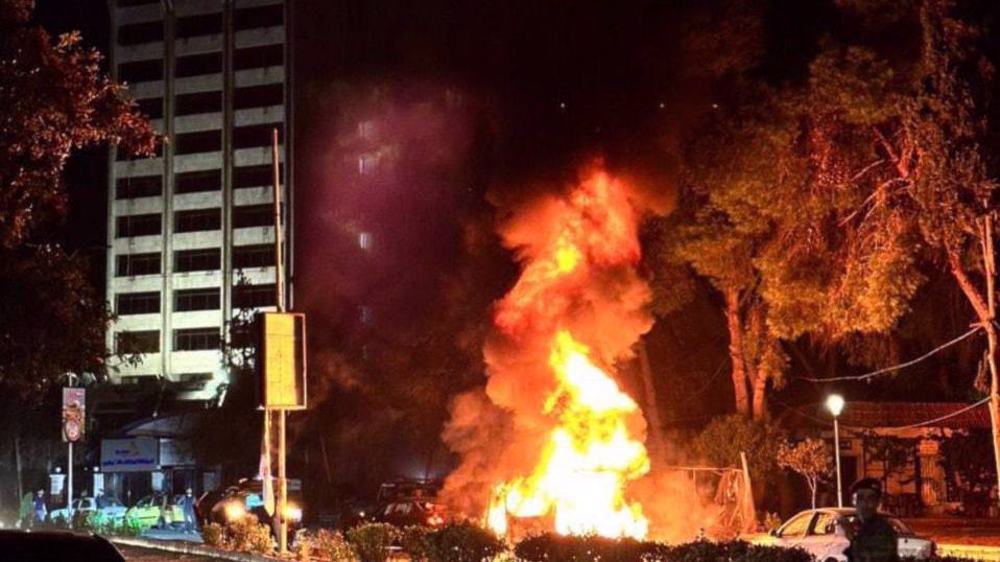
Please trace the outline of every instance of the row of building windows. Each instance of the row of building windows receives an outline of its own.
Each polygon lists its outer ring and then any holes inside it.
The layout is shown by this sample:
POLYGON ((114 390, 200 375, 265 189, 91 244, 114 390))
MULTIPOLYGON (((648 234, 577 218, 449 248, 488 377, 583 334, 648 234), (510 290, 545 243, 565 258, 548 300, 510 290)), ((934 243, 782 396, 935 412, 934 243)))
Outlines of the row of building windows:
MULTIPOLYGON (((174 212, 174 232, 191 232, 217 230, 221 229, 221 208, 188 210, 174 212)), ((116 238, 121 238, 162 234, 162 217, 160 213, 129 215, 117 217, 116 228, 116 238)), ((238 206, 233 208, 233 228, 265 227, 274 225, 274 208, 272 203, 238 206)))
MULTIPOLYGON (((119 277, 146 275, 157 275, 161 273, 161 254, 158 252, 117 255, 115 273, 119 277)), ((221 253, 219 249, 203 249, 199 250, 179 250, 174 253, 174 271, 210 271, 220 269, 221 253)), ((275 262, 275 250, 273 244, 233 246, 232 260, 234 269, 244 269, 273 266, 275 262)))
MULTIPOLYGON (((204 328, 178 329, 173 331, 173 351, 219 350, 221 346, 221 335, 218 327, 204 328)), ((124 331, 116 333, 116 351, 123 354, 142 353, 158 353, 160 349, 160 332, 156 330, 145 330, 141 331, 124 331)))
MULTIPOLYGON (((280 26, 284 24, 284 10, 282 4, 235 10, 233 24, 236 30, 241 30, 280 26)), ((175 24, 175 37, 182 38, 218 34, 223 30, 223 16, 221 12, 176 18, 175 24)), ((163 20, 121 25, 118 31, 118 41, 120 45, 126 46, 158 41, 162 41, 164 37, 163 20)))
MULTIPOLYGON (((172 140, 175 154, 182 155, 195 153, 221 151, 222 147, 222 130, 210 130, 176 134, 172 140)), ((276 127, 279 132, 279 143, 284 143, 283 123, 269 123, 265 124, 250 125, 233 128, 232 149, 239 149, 270 146, 272 139, 272 132, 276 127)), ((118 151, 117 160, 126 160, 132 157, 124 151, 118 151)))
MULTIPOLYGON (((232 64, 235 71, 276 66, 282 66, 284 62, 284 46, 280 44, 242 48, 234 50, 232 64)), ((222 52, 180 56, 175 59, 175 78, 221 73, 223 67, 222 52)), ((163 59, 149 59, 118 64, 118 80, 129 83, 163 80, 164 68, 163 59)))
MULTIPOLYGON (((219 310, 221 306, 220 290, 216 287, 174 291, 174 311, 181 312, 211 310, 219 310)), ((122 315, 161 314, 161 294, 157 291, 152 292, 138 292, 120 293, 116 295, 116 313, 122 315)), ((274 306, 276 301, 276 288, 274 284, 260 284, 256 285, 238 285, 233 288, 232 309, 256 308, 274 306)))
MULTIPOLYGON (((284 84, 278 83, 236 89, 233 98, 233 104, 235 110, 282 105, 284 97, 284 84)), ((222 91, 217 91, 186 94, 180 94, 175 97, 175 116, 183 116, 197 114, 222 112, 222 91)), ((163 98, 143 98, 136 101, 140 111, 151 119, 158 119, 164 116, 163 98)))
MULTIPOLYGON (((173 331, 173 351, 179 351, 219 350, 221 346, 221 336, 220 329, 216 327, 178 329, 173 331)), ((116 333, 115 339, 116 351, 123 354, 142 353, 160 353, 160 330, 137 330, 135 331, 123 331, 116 333)), ((231 333, 231 342, 234 347, 245 348, 256 346, 257 334, 253 326, 247 326, 242 328, 234 328, 231 333)))
MULTIPOLYGON (((116 179, 115 199, 127 199, 157 196, 161 196, 163 179, 161 175, 143 176, 124 177, 116 179)), ((203 170, 176 174, 174 192, 178 194, 219 191, 222 185, 221 170, 203 170)), ((271 164, 234 168, 233 179, 233 187, 237 189, 267 186, 273 185, 273 172, 271 164)), ((279 174, 284 172, 279 168, 279 174)))

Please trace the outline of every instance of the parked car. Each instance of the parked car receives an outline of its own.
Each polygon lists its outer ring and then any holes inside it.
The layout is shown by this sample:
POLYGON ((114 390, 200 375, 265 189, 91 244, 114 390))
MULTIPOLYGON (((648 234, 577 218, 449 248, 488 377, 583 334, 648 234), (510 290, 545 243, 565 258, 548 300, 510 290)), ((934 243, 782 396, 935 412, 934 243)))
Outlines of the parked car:
POLYGON ((35 531, 28 532, 0 530, 0 550, 3 554, 3 560, 10 560, 20 562, 69 562, 73 561, 104 562, 125 562, 125 559, 112 543, 101 537, 88 534, 76 534, 65 532, 35 531))
MULTIPOLYGON (((777 529, 772 531, 768 537, 754 541, 764 544, 787 547, 798 547, 804 549, 820 562, 847 562, 845 551, 851 544, 840 521, 846 521, 852 525, 856 524, 856 510, 852 508, 821 508, 801 512, 791 518, 777 529)), ((918 536, 899 518, 886 514, 882 514, 891 524, 895 530, 898 538, 898 553, 901 558, 929 558, 935 553, 936 547, 933 541, 918 536)))
POLYGON ((142 498, 133 506, 125 512, 126 519, 134 521, 143 529, 159 526, 169 527, 182 524, 184 519, 182 509, 174 499, 169 494, 154 494, 142 498))
POLYGON ((116 497, 101 496, 96 498, 92 497, 85 497, 74 500, 70 507, 57 509, 50 512, 51 520, 64 519, 71 522, 75 513, 82 512, 86 513, 95 512, 108 521, 113 521, 118 520, 124 517, 127 509, 116 497))
MULTIPOLYGON (((241 518, 249 513, 255 515, 260 522, 270 525, 273 518, 267 512, 264 505, 262 481, 258 479, 243 479, 237 484, 220 491, 209 492, 202 495, 195 505, 196 515, 200 521, 225 524, 241 518)), ((288 488, 289 502, 284 514, 290 531, 300 526, 303 515, 301 491, 301 481, 296 479, 288 479, 288 488)))
POLYGON ((445 512, 442 506, 433 502, 417 499, 409 499, 390 502, 378 508, 371 520, 375 522, 387 523, 397 527, 416 526, 438 527, 445 524, 445 512))

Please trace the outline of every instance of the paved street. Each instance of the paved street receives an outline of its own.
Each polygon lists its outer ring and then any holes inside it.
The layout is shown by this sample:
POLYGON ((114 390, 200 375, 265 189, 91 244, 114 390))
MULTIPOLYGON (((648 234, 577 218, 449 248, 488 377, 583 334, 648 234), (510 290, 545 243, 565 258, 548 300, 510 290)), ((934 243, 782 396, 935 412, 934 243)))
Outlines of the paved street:
POLYGON ((150 562, 171 561, 182 560, 192 562, 207 562, 215 559, 187 554, 174 553, 157 550, 134 547, 122 545, 117 545, 120 550, 127 560, 132 561, 150 562))

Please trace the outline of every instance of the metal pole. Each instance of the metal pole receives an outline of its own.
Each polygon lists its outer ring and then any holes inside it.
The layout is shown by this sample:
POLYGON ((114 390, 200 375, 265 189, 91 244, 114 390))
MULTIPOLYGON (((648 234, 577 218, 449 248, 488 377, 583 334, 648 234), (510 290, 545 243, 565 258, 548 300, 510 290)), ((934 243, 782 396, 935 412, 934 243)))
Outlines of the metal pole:
POLYGON ((278 140, 278 128, 273 128, 272 133, 272 157, 273 179, 273 196, 275 240, 276 280, 276 305, 279 312, 284 312, 284 288, 282 233, 281 205, 280 170, 278 140))
MULTIPOLYGON (((281 191, 280 184, 280 168, 278 142, 278 128, 273 128, 272 133, 272 154, 274 217, 276 270, 276 305, 278 312, 285 312, 283 262, 282 249, 281 191)), ((282 409, 277 409, 278 453, 278 475, 277 479, 278 491, 278 504, 276 510, 279 554, 283 555, 287 553, 287 522, 285 516, 287 505, 286 461, 286 412, 282 409)))
POLYGON ((66 505, 67 509, 71 509, 73 488, 73 441, 68 441, 68 459, 67 485, 68 483, 66 505))
POLYGON ((286 427, 285 429, 286 413, 284 409, 277 410, 279 441, 278 470, 278 479, 280 515, 279 524, 279 552, 283 554, 287 553, 287 521, 285 517, 285 513, 287 502, 286 457, 286 427))
POLYGON ((837 497, 838 507, 843 508, 843 503, 842 485, 841 472, 840 447, 839 438, 839 430, 838 419, 835 415, 834 419, 835 449, 836 468, 837 490, 837 497))

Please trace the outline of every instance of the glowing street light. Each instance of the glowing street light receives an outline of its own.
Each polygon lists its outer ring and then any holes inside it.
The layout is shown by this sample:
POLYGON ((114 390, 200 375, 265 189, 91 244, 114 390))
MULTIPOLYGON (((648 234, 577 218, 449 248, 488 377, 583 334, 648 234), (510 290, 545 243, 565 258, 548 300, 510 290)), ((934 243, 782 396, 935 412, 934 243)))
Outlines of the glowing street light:
POLYGON ((845 400, 840 394, 832 394, 827 397, 826 404, 827 408, 833 416, 834 420, 835 453, 836 465, 837 493, 837 497, 838 507, 843 507, 840 453, 839 433, 838 418, 845 405, 845 400))

